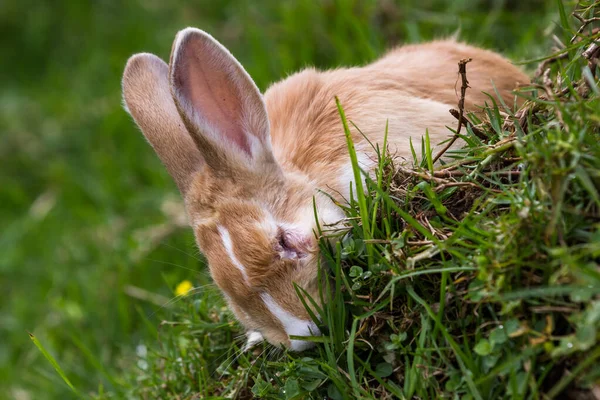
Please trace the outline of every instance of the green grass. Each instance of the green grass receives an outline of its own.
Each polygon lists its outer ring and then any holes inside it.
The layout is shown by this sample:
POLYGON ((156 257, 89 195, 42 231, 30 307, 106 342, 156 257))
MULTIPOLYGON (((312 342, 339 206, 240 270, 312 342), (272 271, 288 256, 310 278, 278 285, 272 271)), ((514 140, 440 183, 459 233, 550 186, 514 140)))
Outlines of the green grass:
MULTIPOLYGON (((455 1, 359 2, 347 0, 285 3, 264 1, 138 2, 132 0, 116 3, 8 2, 0 8, 3 51, 0 117, 2 124, 0 190, 0 285, 5 299, 0 306, 0 398, 76 398, 67 381, 85 398, 179 398, 228 396, 274 398, 328 397, 333 398, 439 398, 533 398, 588 390, 598 382, 600 216, 600 168, 598 83, 580 55, 591 39, 568 45, 580 22, 570 16, 574 2, 530 1, 455 1), (229 47, 262 88, 307 64, 325 67, 369 62, 393 43, 416 42, 459 32, 462 39, 504 52, 517 60, 539 59, 554 52, 552 34, 569 47, 569 58, 553 64, 550 78, 562 96, 539 99, 542 89, 524 93, 532 99, 520 124, 505 124, 505 105, 492 106, 485 121, 475 122, 491 139, 483 144, 470 127, 462 130, 469 148, 447 165, 401 166, 381 149, 380 167, 374 180, 365 183, 369 196, 358 196, 346 210, 353 222, 334 249, 323 243, 323 275, 334 276, 332 296, 320 312, 324 335, 314 351, 289 355, 265 345, 243 354, 241 333, 208 277, 189 230, 181 222, 181 207, 172 182, 121 106, 119 80, 128 55, 146 50, 167 58, 174 33, 188 24, 207 30, 229 47), (173 299, 175 286, 188 279, 197 287, 190 295, 173 299), (449 186, 439 170, 449 170, 471 186, 449 186), (28 330, 37 337, 39 348, 29 339, 28 330)), ((425 144, 414 143, 415 155, 432 153, 425 144)))

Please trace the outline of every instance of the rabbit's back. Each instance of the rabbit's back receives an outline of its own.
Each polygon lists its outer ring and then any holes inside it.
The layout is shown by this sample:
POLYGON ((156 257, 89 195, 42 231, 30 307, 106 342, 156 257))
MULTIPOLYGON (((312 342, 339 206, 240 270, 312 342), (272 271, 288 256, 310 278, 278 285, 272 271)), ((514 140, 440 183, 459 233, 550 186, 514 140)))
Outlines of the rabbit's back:
POLYGON ((430 98, 456 107, 461 82, 458 73, 458 62, 463 59, 472 58, 467 67, 467 77, 470 86, 465 105, 470 111, 477 111, 479 107, 490 101, 486 93, 496 96, 496 90, 506 101, 514 99, 513 90, 519 85, 525 85, 529 83, 529 79, 526 74, 504 57, 494 52, 451 40, 440 40, 423 44, 402 46, 392 50, 385 56, 368 67, 374 74, 383 73, 390 73, 396 76, 406 92, 416 96, 430 98))
POLYGON ((351 124, 351 129, 359 157, 363 159, 363 167, 368 169, 374 164, 372 148, 363 138, 362 133, 372 142, 381 144, 388 124, 388 141, 392 151, 403 157, 411 158, 409 137, 420 151, 420 139, 427 130, 434 145, 450 136, 449 126, 455 126, 456 120, 449 113, 449 109, 457 107, 460 90, 458 63, 463 58, 473 58, 472 62, 468 64, 467 75, 471 88, 467 91, 466 108, 473 111, 490 99, 483 92, 494 94, 494 86, 507 103, 511 104, 514 97, 512 93, 519 83, 525 84, 529 78, 499 54, 448 40, 418 45, 403 46, 393 50, 380 59, 367 66, 320 71, 310 68, 295 74, 269 88, 264 95, 271 127, 271 139, 275 156, 284 168, 298 170, 323 185, 338 189, 337 182, 344 187, 347 183, 340 179, 340 170, 348 169, 347 146, 334 98, 338 97, 348 118, 358 129, 351 124))

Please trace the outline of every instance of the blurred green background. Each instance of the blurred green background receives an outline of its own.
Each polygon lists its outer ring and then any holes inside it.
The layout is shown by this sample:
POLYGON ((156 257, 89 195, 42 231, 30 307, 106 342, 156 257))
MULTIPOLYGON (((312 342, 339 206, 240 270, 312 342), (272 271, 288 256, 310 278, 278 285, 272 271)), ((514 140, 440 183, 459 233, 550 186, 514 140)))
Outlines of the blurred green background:
POLYGON ((57 1, 7 0, 0 2, 0 158, 0 293, 0 398, 33 399, 65 399, 72 395, 26 334, 32 331, 57 359, 75 385, 85 393, 97 392, 103 386, 110 388, 112 379, 135 367, 135 350, 137 345, 157 346, 157 327, 169 311, 155 305, 172 297, 175 285, 187 278, 197 285, 208 283, 190 231, 174 222, 178 209, 176 188, 121 105, 120 79, 127 57, 143 50, 167 58, 176 31, 190 25, 209 31, 241 61, 261 89, 304 66, 331 67, 369 62, 393 44, 422 41, 458 33, 461 39, 503 52, 517 60, 533 59, 547 52, 550 46, 549 32, 554 28, 556 1, 547 0, 327 0, 313 1, 219 0, 185 1, 139 0, 57 1))

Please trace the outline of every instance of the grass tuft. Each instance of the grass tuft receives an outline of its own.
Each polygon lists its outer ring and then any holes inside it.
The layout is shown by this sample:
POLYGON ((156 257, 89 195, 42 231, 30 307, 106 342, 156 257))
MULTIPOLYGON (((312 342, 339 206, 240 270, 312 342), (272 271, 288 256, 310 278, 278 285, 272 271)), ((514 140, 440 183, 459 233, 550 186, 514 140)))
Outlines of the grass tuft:
POLYGON ((52 366, 62 379, 65 384, 70 388, 73 393, 79 396, 77 389, 73 385, 60 366, 53 356, 48 352, 37 338, 32 333, 28 333, 30 338, 36 347, 43 355, 46 359, 52 366))

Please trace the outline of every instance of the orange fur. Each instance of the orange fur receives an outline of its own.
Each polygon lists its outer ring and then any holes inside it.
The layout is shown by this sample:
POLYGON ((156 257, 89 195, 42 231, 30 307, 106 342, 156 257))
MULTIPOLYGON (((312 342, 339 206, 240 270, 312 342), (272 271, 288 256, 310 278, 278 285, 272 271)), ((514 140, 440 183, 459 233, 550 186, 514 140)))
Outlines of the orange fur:
MULTIPOLYGON (((177 34, 169 66, 154 56, 146 54, 132 56, 125 69, 123 83, 125 102, 135 120, 177 183, 184 197, 189 218, 201 250, 207 258, 212 276, 225 295, 233 312, 248 330, 260 332, 271 344, 283 344, 299 351, 306 347, 302 342, 290 340, 289 335, 318 333, 295 292, 294 284, 301 286, 318 302, 317 268, 318 252, 313 211, 313 197, 321 224, 334 224, 343 218, 341 210, 319 190, 327 191, 340 201, 347 197, 352 178, 345 139, 333 96, 338 96, 348 116, 372 142, 381 143, 388 120, 390 148, 402 156, 409 157, 408 138, 418 141, 427 129, 434 144, 447 138, 455 121, 447 111, 457 104, 457 64, 460 59, 473 58, 466 71, 471 87, 467 93, 467 109, 474 111, 488 99, 482 92, 494 93, 494 86, 507 103, 513 103, 512 90, 519 84, 528 84, 528 77, 498 54, 449 40, 397 48, 369 66, 326 71, 304 70, 270 87, 263 98, 251 79, 228 51, 205 32, 189 28, 177 34)), ((361 164, 367 171, 374 166, 372 150, 356 129, 351 130, 361 164)))

